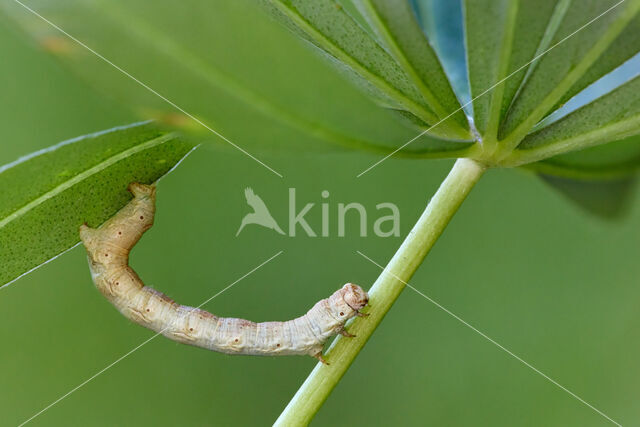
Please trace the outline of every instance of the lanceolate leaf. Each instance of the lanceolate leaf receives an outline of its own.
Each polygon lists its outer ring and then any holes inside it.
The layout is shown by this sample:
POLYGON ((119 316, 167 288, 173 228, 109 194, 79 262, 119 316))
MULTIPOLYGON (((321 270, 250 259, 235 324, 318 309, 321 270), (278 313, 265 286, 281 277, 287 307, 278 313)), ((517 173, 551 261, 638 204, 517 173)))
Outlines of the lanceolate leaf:
MULTIPOLYGON (((393 113, 381 108, 346 81, 325 61, 280 25, 267 17, 263 9, 252 0, 216 2, 158 0, 151 9, 141 2, 60 0, 55 2, 32 0, 29 6, 144 83, 250 152, 287 149, 308 152, 341 147, 389 152, 416 135, 416 130, 396 119, 393 113), (252 32, 242 33, 245 26, 251 26, 252 32)), ((91 85, 117 99, 143 117, 173 121, 175 109, 164 101, 14 2, 0 5, 36 42, 54 54, 91 85)), ((204 130, 213 142, 221 142, 218 138, 204 130)), ((434 140, 424 135, 424 146, 434 140)), ((455 142, 446 151, 460 149, 455 142)))
POLYGON ((618 37, 588 70, 559 101, 554 110, 562 105, 578 93, 605 75, 609 73, 640 52, 640 14, 638 14, 618 37))
POLYGON ((526 168, 534 170, 545 175, 551 175, 570 179, 590 181, 619 180, 634 176, 640 171, 640 136, 634 136, 625 139, 557 156, 535 163, 527 164, 526 168))
POLYGON ((420 26, 438 55, 452 87, 464 109, 467 115, 472 116, 472 106, 469 102, 470 94, 464 37, 463 10, 461 2, 434 0, 409 0, 420 26))
POLYGON ((382 44, 390 52, 409 78, 418 89, 429 106, 437 115, 440 120, 452 115, 447 121, 455 122, 462 129, 468 129, 468 124, 460 105, 443 70, 439 60, 418 24, 408 1, 404 0, 354 0, 358 7, 376 33, 382 44))
POLYGON ((640 0, 582 0, 572 2, 550 44, 553 48, 543 56, 514 100, 503 124, 499 136, 508 147, 517 144, 524 135, 557 104, 560 99, 582 78, 618 37, 635 17, 640 7, 640 0))
MULTIPOLYGON (((640 136, 632 136, 622 140, 562 154, 533 163, 526 163, 523 167, 537 172, 542 179, 582 208, 598 216, 609 218, 619 217, 625 212, 631 200, 640 168, 640 136)), ((527 150, 516 150, 515 155, 526 155, 527 150)))
POLYGON ((507 73, 514 35, 517 12, 517 1, 507 0, 464 0, 465 34, 470 85, 472 98, 476 98, 473 102, 474 122, 478 131, 488 139, 495 139, 498 115, 504 88, 502 84, 495 86, 507 73))
POLYGON ((175 134, 160 130, 150 124, 137 124, 131 126, 114 129, 64 142, 0 168, 0 286, 22 275, 75 245, 79 241, 78 228, 84 222, 95 227, 111 216, 131 198, 126 189, 130 182, 152 183, 168 172, 194 148, 192 144, 181 139, 175 134))
POLYGON ((596 215, 608 218, 614 218, 622 215, 630 203, 640 167, 640 136, 635 136, 626 139, 558 156, 525 166, 539 173, 544 180, 579 206, 596 215))
POLYGON ((512 102, 533 72, 539 62, 537 58, 547 50, 558 29, 572 0, 505 0, 501 1, 483 0, 469 0, 464 2, 466 39, 472 96, 477 98, 474 102, 474 117, 477 128, 484 136, 486 142, 492 143, 496 139, 499 125, 504 119, 512 102))
POLYGON ((635 187, 637 183, 637 179, 632 177, 616 180, 594 181, 583 181, 551 176, 541 175, 542 179, 576 204, 587 211, 600 217, 612 219, 620 217, 627 211, 633 196, 635 187))
POLYGON ((504 91, 499 120, 503 121, 510 106, 519 91, 525 84, 535 69, 540 59, 549 48, 552 40, 555 36, 572 0, 519 0, 517 7, 517 15, 514 29, 515 33, 513 38, 508 70, 503 78, 507 78, 504 82, 504 91))
MULTIPOLYGON (((424 100, 420 92, 390 54, 389 54, 359 25, 345 12, 340 4, 334 0, 316 0, 312 2, 305 0, 262 0, 269 6, 271 11, 299 34, 353 72, 360 78, 360 84, 372 91, 373 96, 392 108, 407 110, 419 118, 427 124, 432 125, 438 121, 438 116, 424 100)), ((465 139, 469 135, 450 123, 443 123, 434 129, 433 134, 444 138, 465 139)))
POLYGON ((361 84, 367 85, 381 101, 392 107, 404 109, 411 111, 422 110, 421 119, 428 123, 436 122, 437 116, 424 105, 420 105, 422 101, 419 93, 390 55, 361 27, 347 14, 340 4, 333 0, 320 0, 313 2, 301 0, 263 0, 269 10, 284 23, 310 42, 348 68, 362 79, 361 84))
POLYGON ((620 139, 640 133, 640 99, 637 95, 640 91, 640 76, 632 80, 610 93, 575 111, 554 123, 526 137, 520 145, 515 155, 533 161, 549 157, 561 153, 588 147, 620 139))

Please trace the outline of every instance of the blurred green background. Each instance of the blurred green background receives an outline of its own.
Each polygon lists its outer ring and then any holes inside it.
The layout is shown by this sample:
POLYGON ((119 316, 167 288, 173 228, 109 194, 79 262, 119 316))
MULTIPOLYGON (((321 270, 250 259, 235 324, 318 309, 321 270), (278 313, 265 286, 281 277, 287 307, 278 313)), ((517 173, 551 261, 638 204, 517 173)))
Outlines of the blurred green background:
MULTIPOLYGON (((337 237, 337 203, 360 202, 369 210, 369 231, 376 217, 375 204, 391 201, 400 207, 402 236, 406 235, 453 162, 391 159, 358 180, 354 176, 379 158, 371 155, 320 149, 301 136, 296 149, 260 151, 260 158, 286 176, 282 180, 227 145, 205 145, 159 183, 157 222, 133 252, 132 264, 144 280, 184 304, 197 305, 282 249, 284 253, 204 307, 217 314, 261 321, 294 318, 349 280, 368 288, 381 271, 356 253, 357 249, 384 265, 401 242, 401 238, 358 237, 356 219, 347 223, 347 237, 337 237), (250 225, 236 239, 235 232, 248 209, 242 191, 253 186, 283 227, 288 217, 288 188, 297 188, 298 204, 317 203, 307 218, 314 229, 320 230, 320 192, 330 191, 331 237, 284 236, 250 225)), ((635 202, 625 219, 610 224, 583 213, 534 176, 521 170, 490 171, 471 195, 410 283, 623 425, 639 424, 640 302, 638 250, 640 239, 640 206, 635 202)), ((600 426, 608 421, 412 291, 407 289, 315 419, 314 425, 383 425, 600 426)), ((314 359, 302 357, 268 358, 226 356, 156 338, 34 420, 31 425, 271 425, 313 366, 314 359)), ((83 249, 79 247, 0 291, 0 425, 17 425, 153 335, 125 320, 100 296, 91 283, 83 249)), ((0 20, 0 112, 3 141, 0 145, 0 165, 68 138, 138 120, 139 116, 89 86, 26 39, 10 23, 0 20)), ((283 73, 301 72, 276 65, 294 53, 306 71, 288 95, 330 116, 332 106, 313 101, 334 83, 333 101, 343 95, 347 106, 362 103, 362 109, 352 113, 337 104, 344 127, 381 128, 381 118, 368 112, 368 104, 327 65, 305 50, 304 45, 266 19, 262 24, 239 28, 233 37, 262 39, 268 52, 261 64, 273 63, 273 69, 254 66, 249 52, 235 52, 229 72, 242 69, 246 80, 280 79, 283 73), (288 43, 278 55, 280 43, 288 43)), ((243 131, 232 136, 239 145, 257 147, 268 136, 260 125, 230 110, 225 120, 243 131)), ((152 63, 153 88, 179 90, 173 75, 152 63)), ((113 71, 113 91, 142 90, 113 71)), ((197 115, 201 105, 185 95, 179 102, 197 115)), ((222 112, 221 100, 211 97, 208 101, 222 112)), ((114 49, 109 57, 127 63, 114 49)), ((145 51, 127 53, 139 61, 145 51)))

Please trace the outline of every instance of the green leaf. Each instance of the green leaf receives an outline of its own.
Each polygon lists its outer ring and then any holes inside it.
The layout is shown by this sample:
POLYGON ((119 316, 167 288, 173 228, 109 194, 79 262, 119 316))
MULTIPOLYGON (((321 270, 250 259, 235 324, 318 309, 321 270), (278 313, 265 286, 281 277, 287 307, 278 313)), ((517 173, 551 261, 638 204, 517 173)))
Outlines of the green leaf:
POLYGON ((575 180, 553 176, 540 175, 543 180, 578 206, 587 211, 602 218, 615 219, 622 217, 628 210, 637 182, 637 178, 628 178, 619 180, 599 181, 583 181, 575 180))
POLYGON ((504 84, 504 92, 500 112, 499 121, 503 122, 513 101, 517 96, 522 87, 524 87, 539 62, 537 59, 545 55, 569 7, 571 0, 561 0, 527 1, 519 1, 515 28, 515 32, 508 70, 504 84))
POLYGON ((630 23, 618 37, 578 81, 563 96, 553 109, 559 108, 575 95, 602 77, 619 67, 635 55, 640 52, 640 13, 630 23))
POLYGON ((392 107, 409 111, 422 110, 421 118, 428 123, 437 121, 437 116, 425 106, 416 105, 422 101, 419 93, 395 61, 343 8, 339 3, 333 0, 320 0, 313 2, 302 0, 264 0, 267 9, 298 34, 362 78, 361 84, 369 86, 379 100, 392 107))
MULTIPOLYGON (((330 65, 283 27, 265 16, 264 10, 252 1, 213 2, 159 0, 151 10, 145 2, 119 1, 78 2, 73 0, 51 2, 34 0, 29 6, 112 62, 242 147, 254 152, 269 150, 325 151, 337 147, 389 152, 416 135, 415 129, 396 119, 393 113, 382 109, 358 90, 330 65), (238 38, 238 31, 247 27, 252 29, 238 38)), ((173 107, 17 4, 3 2, 0 7, 32 37, 93 86, 132 109, 142 117, 173 123, 190 123, 189 119, 177 117, 173 107)), ((190 127, 206 132, 211 141, 222 142, 197 124, 190 127)), ((419 141, 426 146, 435 139, 426 136, 419 141)), ((446 151, 458 150, 460 146, 453 142, 446 151)))
POLYGON ((640 135, 611 143, 557 156, 546 160, 524 166, 537 172, 546 182, 579 206, 596 215, 607 218, 614 218, 622 216, 626 211, 630 203, 640 167, 640 135))
MULTIPOLYGON (((572 1, 550 43, 551 50, 540 58, 535 68, 513 102, 500 131, 499 138, 504 139, 503 144, 510 147, 517 145, 524 135, 556 105, 566 93, 570 93, 579 80, 588 73, 590 69, 609 48, 624 31, 640 10, 640 1, 636 0, 582 0, 572 1)), ((600 70, 585 80, 589 80, 604 70, 600 70)), ((618 62, 607 60, 608 63, 618 62)))
POLYGON ((640 77, 636 77, 622 86, 546 127, 526 137, 520 145, 514 156, 519 158, 524 162, 531 162, 558 154, 601 144, 620 139, 640 133, 640 99, 638 95, 640 88, 640 77))
POLYGON ((349 16, 365 30, 372 38, 376 38, 375 33, 364 16, 360 12, 356 3, 359 0, 337 0, 339 4, 349 16))
POLYGON ((153 183, 176 166, 193 148, 193 144, 183 140, 174 133, 163 131, 151 124, 143 123, 109 130, 63 142, 44 150, 32 154, 0 168, 0 284, 5 284, 30 271, 75 245, 79 241, 78 228, 84 222, 96 227, 116 212, 131 198, 126 189, 130 182, 153 183))
MULTIPOLYGON (((263 9, 252 1, 212 2, 159 0, 151 10, 144 2, 110 1, 81 2, 73 0, 47 1, 35 0, 28 5, 112 62, 242 147, 251 151, 288 149, 306 152, 331 149, 338 147, 388 152, 415 136, 415 129, 396 119, 393 113, 381 108, 358 90, 330 65, 284 28, 266 17, 263 9), (251 32, 242 32, 245 27, 251 27, 251 32)), ((189 119, 177 117, 173 107, 12 1, 0 5, 28 34, 93 86, 120 101, 144 118, 152 118, 171 123, 189 123, 189 119)), ((452 143, 446 151, 460 149, 459 145, 452 143)), ((433 138, 426 137, 422 145, 428 145, 433 138)), ((221 142, 212 133, 210 141, 221 142)), ((389 61, 390 56, 376 45, 389 61)))
POLYGON ((556 156, 536 163, 523 166, 537 172, 542 179, 577 205, 593 214, 601 217, 613 219, 621 216, 625 213, 631 201, 640 168, 640 136, 635 136, 618 141, 556 156))
POLYGON ((531 169, 541 174, 550 175, 571 179, 596 181, 607 180, 622 180, 636 175, 640 170, 640 136, 634 136, 622 140, 577 151, 560 155, 531 164, 524 165, 527 169, 531 169))
POLYGON ((355 0, 357 6, 377 35, 382 44, 391 54, 414 85, 420 92, 430 108, 436 113, 439 119, 453 120, 461 129, 468 130, 468 125, 466 118, 446 76, 438 57, 423 33, 407 0, 355 0))
POLYGON ((464 2, 465 8, 465 28, 470 80, 474 105, 474 119, 478 130, 483 136, 486 144, 496 142, 499 125, 504 119, 514 99, 532 74, 538 63, 536 58, 548 49, 566 13, 571 0, 542 0, 538 1, 518 0, 493 1, 489 0, 468 0, 464 2))
MULTIPOLYGON (((438 121, 438 115, 425 101, 420 91, 390 54, 381 47, 335 0, 264 0, 270 11, 300 35, 336 60, 338 65, 345 67, 359 77, 359 84, 368 89, 374 98, 391 108, 409 111, 427 124, 432 125, 438 121)), ((453 122, 444 122, 434 129, 433 135, 456 139, 468 139, 468 133, 463 131, 453 122)))
POLYGON ((464 38, 463 9, 462 2, 457 1, 425 0, 409 0, 420 26, 436 52, 446 73, 452 87, 464 109, 466 115, 473 116, 472 110, 467 65, 466 52, 464 38))
POLYGON ((473 102, 474 124, 479 133, 484 136, 486 140, 495 140, 499 110, 504 89, 504 85, 500 84, 496 85, 507 73, 514 36, 518 2, 510 0, 464 0, 465 35, 467 51, 467 61, 471 92, 473 102))

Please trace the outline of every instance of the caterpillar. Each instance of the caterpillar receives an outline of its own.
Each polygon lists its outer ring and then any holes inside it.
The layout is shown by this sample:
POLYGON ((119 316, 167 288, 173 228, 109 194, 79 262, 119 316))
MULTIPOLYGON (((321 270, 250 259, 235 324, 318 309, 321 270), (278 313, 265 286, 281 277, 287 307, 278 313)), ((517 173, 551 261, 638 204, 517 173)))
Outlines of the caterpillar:
POLYGON ((260 355, 266 356, 285 355, 310 355, 325 363, 322 354, 323 345, 332 336, 338 334, 353 338, 344 328, 347 320, 356 316, 366 316, 359 311, 368 304, 368 295, 360 286, 348 283, 328 297, 316 303, 305 315, 289 321, 256 323, 244 319, 219 317, 204 310, 178 304, 166 295, 145 285, 129 264, 129 252, 145 232, 153 226, 155 210, 156 187, 132 182, 128 188, 134 197, 130 202, 97 229, 91 228, 85 224, 80 227, 80 237, 86 249, 91 275, 97 289, 128 319, 175 341, 227 354, 260 355))

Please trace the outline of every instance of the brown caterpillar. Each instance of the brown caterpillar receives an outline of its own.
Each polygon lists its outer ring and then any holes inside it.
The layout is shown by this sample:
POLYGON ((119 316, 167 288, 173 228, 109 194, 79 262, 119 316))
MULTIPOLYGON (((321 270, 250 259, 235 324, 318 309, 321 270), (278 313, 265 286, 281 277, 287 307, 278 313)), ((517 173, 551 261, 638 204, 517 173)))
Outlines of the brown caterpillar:
POLYGON ((134 196, 133 200, 97 229, 81 226, 80 237, 87 250, 90 270, 97 289, 128 319, 176 341, 228 354, 263 355, 310 355, 325 363, 322 354, 323 345, 329 337, 339 334, 349 337, 353 336, 344 330, 346 321, 355 316, 365 316, 359 312, 368 302, 368 295, 363 289, 349 282, 329 297, 318 302, 304 316, 284 322, 270 322, 256 323, 243 319, 219 317, 198 308, 180 305, 162 293, 144 285, 140 278, 128 265, 129 252, 146 230, 152 228, 155 211, 155 187, 133 183, 128 188, 134 196))

